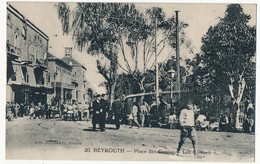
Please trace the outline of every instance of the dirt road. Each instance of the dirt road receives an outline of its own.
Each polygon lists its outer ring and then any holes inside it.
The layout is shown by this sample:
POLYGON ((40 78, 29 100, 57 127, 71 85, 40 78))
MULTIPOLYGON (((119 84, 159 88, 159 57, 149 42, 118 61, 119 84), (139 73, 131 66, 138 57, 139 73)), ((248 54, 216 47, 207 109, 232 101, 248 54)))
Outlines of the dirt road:
POLYGON ((91 122, 80 121, 76 122, 68 122, 55 119, 48 120, 44 119, 39 119, 31 120, 28 118, 19 118, 11 122, 6 122, 6 159, 32 159, 47 160, 51 159, 66 160, 117 160, 174 161, 224 161, 228 162, 235 161, 240 162, 245 161, 254 162, 254 140, 255 136, 251 134, 239 133, 215 132, 198 132, 199 141, 198 146, 198 155, 194 157, 192 153, 192 146, 189 140, 183 146, 180 157, 176 155, 176 148, 179 141, 179 130, 172 129, 152 128, 131 128, 123 124, 120 129, 115 131, 115 125, 106 125, 106 132, 96 131, 92 131, 91 126, 91 122))

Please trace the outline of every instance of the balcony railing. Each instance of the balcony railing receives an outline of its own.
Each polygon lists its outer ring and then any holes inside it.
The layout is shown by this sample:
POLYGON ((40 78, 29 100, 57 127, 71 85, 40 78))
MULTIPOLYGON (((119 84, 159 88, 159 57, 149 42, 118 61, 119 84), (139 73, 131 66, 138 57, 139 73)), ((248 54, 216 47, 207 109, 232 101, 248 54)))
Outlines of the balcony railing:
POLYGON ((21 53, 21 49, 17 47, 16 47, 13 45, 7 42, 6 45, 8 57, 17 58, 19 57, 21 53))

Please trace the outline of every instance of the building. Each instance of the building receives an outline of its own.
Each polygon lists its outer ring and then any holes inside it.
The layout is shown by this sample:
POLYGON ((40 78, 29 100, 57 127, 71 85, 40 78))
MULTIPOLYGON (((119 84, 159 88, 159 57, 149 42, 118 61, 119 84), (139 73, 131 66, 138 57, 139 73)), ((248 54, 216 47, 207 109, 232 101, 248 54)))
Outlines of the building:
POLYGON ((47 96, 51 91, 51 83, 48 82, 47 78, 48 72, 45 58, 46 60, 48 49, 48 43, 49 39, 47 35, 43 32, 31 22, 22 15, 22 14, 9 4, 7 4, 7 16, 6 20, 7 34, 6 42, 7 64, 6 97, 7 101, 12 102, 10 101, 21 103, 29 104, 33 102, 35 103, 40 102, 45 103, 47 100, 47 96))
POLYGON ((61 59, 72 67, 72 82, 75 87, 75 88, 72 92, 72 102, 79 102, 84 103, 88 101, 87 98, 88 97, 87 92, 87 82, 85 76, 85 72, 87 69, 82 65, 72 58, 72 48, 70 47, 65 47, 65 57, 61 59))
POLYGON ((64 60, 59 59, 53 55, 49 53, 48 54, 47 58, 48 64, 48 68, 49 72, 48 77, 48 82, 50 82, 52 87, 53 87, 53 91, 52 94, 48 95, 48 103, 53 104, 52 100, 56 100, 54 104, 59 106, 62 102, 66 101, 67 102, 71 102, 72 100, 72 89, 73 91, 75 87, 72 83, 72 66, 71 66, 63 61, 64 60))

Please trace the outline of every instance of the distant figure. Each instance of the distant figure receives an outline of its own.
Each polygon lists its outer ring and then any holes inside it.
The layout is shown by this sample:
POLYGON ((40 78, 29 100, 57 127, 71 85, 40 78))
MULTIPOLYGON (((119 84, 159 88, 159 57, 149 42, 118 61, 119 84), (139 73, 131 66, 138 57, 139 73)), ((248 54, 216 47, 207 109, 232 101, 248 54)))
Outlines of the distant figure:
POLYGON ((101 131, 105 131, 104 130, 102 126, 102 122, 100 121, 101 117, 100 111, 101 113, 101 107, 100 100, 101 98, 99 94, 98 94, 94 97, 96 97, 96 100, 93 101, 93 107, 92 105, 93 110, 92 123, 94 132, 96 129, 96 124, 99 124, 99 129, 100 127, 101 131))
POLYGON ((17 118, 18 116, 19 111, 20 109, 20 105, 16 102, 14 106, 14 118, 17 118))
POLYGON ((35 105, 32 103, 29 109, 29 115, 30 119, 34 119, 35 117, 35 105))
POLYGON ((254 122, 255 118, 255 112, 253 104, 251 100, 249 100, 249 102, 246 108, 245 115, 245 119, 247 119, 248 123, 248 132, 252 132, 254 131, 253 127, 255 120, 254 122))
POLYGON ((198 125, 199 132, 200 130, 204 130, 207 131, 209 126, 209 121, 207 121, 207 117, 203 114, 199 114, 196 120, 196 124, 198 125))
POLYGON ((120 127, 120 119, 122 111, 122 104, 120 99, 118 98, 116 98, 113 103, 112 106, 112 111, 115 118, 115 123, 117 131, 120 127))
POLYGON ((140 115, 139 113, 141 122, 141 127, 144 127, 145 119, 147 115, 148 111, 148 105, 144 100, 143 103, 140 107, 140 115))
POLYGON ((151 116, 150 124, 151 126, 155 126, 158 122, 158 113, 157 108, 156 99, 154 99, 152 105, 151 103, 150 112, 150 118, 151 116))
POLYGON ((106 119, 109 107, 108 100, 107 102, 106 94, 102 94, 101 97, 100 101, 100 105, 101 109, 100 110, 100 122, 102 131, 105 131, 105 127, 106 119))
POLYGON ((226 111, 225 113, 221 115, 219 125, 220 130, 224 131, 226 131, 224 132, 229 131, 229 125, 230 121, 229 123, 228 113, 226 111))
POLYGON ((140 127, 140 125, 138 121, 138 104, 135 100, 135 102, 133 102, 133 105, 131 114, 132 118, 132 122, 130 127, 131 129, 134 125, 135 123, 138 127, 139 129, 140 127))
POLYGON ((192 142, 194 156, 196 153, 196 149, 197 137, 197 133, 195 127, 195 122, 194 117, 196 112, 197 113, 198 112, 196 107, 194 104, 190 103, 188 103, 186 107, 187 108, 182 109, 179 117, 179 121, 181 128, 181 132, 180 141, 178 145, 177 152, 177 156, 180 152, 180 150, 186 139, 187 138, 189 138, 192 142))
POLYGON ((159 113, 159 122, 160 126, 165 123, 165 117, 168 104, 167 103, 164 99, 165 99, 165 98, 161 96, 160 99, 160 103, 158 107, 159 113))
POLYGON ((230 121, 232 129, 233 130, 237 129, 236 128, 236 119, 238 107, 238 105, 235 100, 236 99, 232 98, 232 102, 230 103, 230 107, 229 107, 231 111, 230 115, 231 113, 231 123, 230 121))

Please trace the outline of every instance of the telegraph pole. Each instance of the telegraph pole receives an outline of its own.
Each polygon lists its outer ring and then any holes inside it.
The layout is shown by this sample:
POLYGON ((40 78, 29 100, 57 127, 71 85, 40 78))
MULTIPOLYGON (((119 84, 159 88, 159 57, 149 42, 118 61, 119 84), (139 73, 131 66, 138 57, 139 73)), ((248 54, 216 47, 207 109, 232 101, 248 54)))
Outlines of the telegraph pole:
POLYGON ((159 77, 158 68, 157 53, 157 45, 156 41, 157 35, 157 18, 155 18, 155 58, 156 72, 156 99, 157 107, 158 109, 159 99, 159 77))
POLYGON ((180 52, 179 37, 179 26, 178 13, 181 11, 175 11, 176 15, 176 55, 177 71, 177 81, 176 86, 178 94, 178 104, 180 104, 181 93, 180 92, 180 52))

